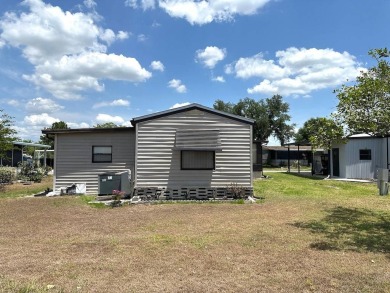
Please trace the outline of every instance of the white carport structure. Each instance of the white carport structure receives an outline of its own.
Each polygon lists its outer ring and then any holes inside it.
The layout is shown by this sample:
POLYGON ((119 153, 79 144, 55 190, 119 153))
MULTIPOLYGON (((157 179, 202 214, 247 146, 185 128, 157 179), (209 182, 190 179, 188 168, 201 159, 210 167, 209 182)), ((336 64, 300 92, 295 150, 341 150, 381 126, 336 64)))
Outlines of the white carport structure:
POLYGON ((41 152, 43 151, 44 153, 44 167, 46 167, 47 150, 51 148, 51 146, 49 145, 35 143, 19 142, 13 142, 14 148, 13 146, 12 152, 12 156, 11 160, 12 164, 12 167, 15 167, 13 158, 14 156, 14 152, 15 146, 20 146, 22 154, 22 163, 24 160, 24 152, 26 147, 33 147, 34 149, 34 153, 37 151, 41 152), (36 150, 36 148, 39 148, 44 150, 37 150, 36 150))

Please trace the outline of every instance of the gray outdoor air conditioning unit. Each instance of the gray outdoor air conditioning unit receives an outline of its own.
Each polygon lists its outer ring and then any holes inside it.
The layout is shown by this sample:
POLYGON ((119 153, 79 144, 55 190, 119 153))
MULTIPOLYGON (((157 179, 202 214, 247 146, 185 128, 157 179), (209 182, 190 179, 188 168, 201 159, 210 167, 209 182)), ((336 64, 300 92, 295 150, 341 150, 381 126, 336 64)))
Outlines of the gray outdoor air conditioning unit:
POLYGON ((129 171, 125 171, 121 172, 110 172, 97 175, 99 180, 98 185, 98 195, 109 195, 113 194, 113 190, 117 190, 121 191, 125 193, 125 195, 130 195, 131 193, 131 175, 129 171))

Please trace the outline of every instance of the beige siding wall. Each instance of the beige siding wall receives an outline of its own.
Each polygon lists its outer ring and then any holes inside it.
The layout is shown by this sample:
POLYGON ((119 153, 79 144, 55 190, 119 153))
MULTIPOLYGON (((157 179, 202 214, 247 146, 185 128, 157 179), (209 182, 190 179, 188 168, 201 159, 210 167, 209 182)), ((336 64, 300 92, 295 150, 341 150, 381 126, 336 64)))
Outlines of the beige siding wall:
POLYGON ((136 187, 179 187, 183 186, 200 187, 225 187, 229 184, 234 182, 247 187, 252 186, 251 140, 251 125, 210 113, 198 110, 191 110, 162 117, 143 122, 137 123, 137 156, 136 187), (181 170, 180 161, 180 150, 174 150, 176 130, 186 130, 191 131, 191 129, 199 129, 220 130, 222 151, 217 151, 215 155, 216 164, 214 170, 181 170))
POLYGON ((87 194, 98 194, 98 174, 109 172, 116 172, 134 169, 135 139, 135 134, 133 130, 124 131, 122 130, 117 132, 81 133, 56 134, 56 156, 55 163, 56 167, 55 180, 55 191, 59 188, 69 186, 74 183, 87 183, 87 194), (92 147, 101 145, 112 146, 112 163, 92 163, 92 147))

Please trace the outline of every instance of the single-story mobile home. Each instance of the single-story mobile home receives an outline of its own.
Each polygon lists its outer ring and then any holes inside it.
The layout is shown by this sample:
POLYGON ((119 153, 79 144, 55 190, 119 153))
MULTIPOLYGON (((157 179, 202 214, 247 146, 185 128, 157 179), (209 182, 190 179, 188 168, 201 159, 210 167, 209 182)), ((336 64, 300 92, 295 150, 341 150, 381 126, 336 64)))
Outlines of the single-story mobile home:
POLYGON ((377 170, 380 168, 389 168, 389 158, 390 154, 389 149, 389 137, 376 137, 363 134, 359 135, 354 135, 350 136, 345 144, 343 143, 333 144, 331 152, 331 164, 332 176, 343 178, 368 179, 377 179, 377 170))
POLYGON ((191 104, 186 106, 135 118, 131 122, 134 127, 49 130, 43 130, 42 133, 55 135, 55 157, 54 188, 55 192, 76 183, 85 184, 87 194, 98 194, 104 180, 109 180, 106 175, 127 171, 131 178, 132 189, 135 195, 160 195, 172 198, 203 198, 226 194, 229 185, 236 184, 244 189, 247 195, 252 193, 252 130, 253 120, 219 111, 196 104, 191 104))

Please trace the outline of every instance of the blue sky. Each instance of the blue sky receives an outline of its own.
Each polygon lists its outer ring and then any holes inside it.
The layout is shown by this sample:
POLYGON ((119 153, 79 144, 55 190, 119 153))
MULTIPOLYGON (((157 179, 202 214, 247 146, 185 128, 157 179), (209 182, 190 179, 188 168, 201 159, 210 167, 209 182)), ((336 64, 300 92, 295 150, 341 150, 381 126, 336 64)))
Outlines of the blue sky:
POLYGON ((361 70, 375 64, 367 54, 368 50, 389 46, 390 1, 386 0, 202 0, 114 0, 110 1, 86 0, 28 0, 24 1, 0 0, 0 108, 15 118, 15 127, 20 138, 38 140, 41 129, 61 120, 67 122, 71 128, 90 127, 98 123, 113 122, 120 125, 129 125, 130 118, 167 109, 181 104, 195 102, 211 107, 216 99, 236 103, 240 98, 250 97, 257 100, 281 94, 290 105, 291 120, 299 127, 310 117, 329 116, 335 109, 338 100, 332 91, 347 81, 352 82, 361 70))

